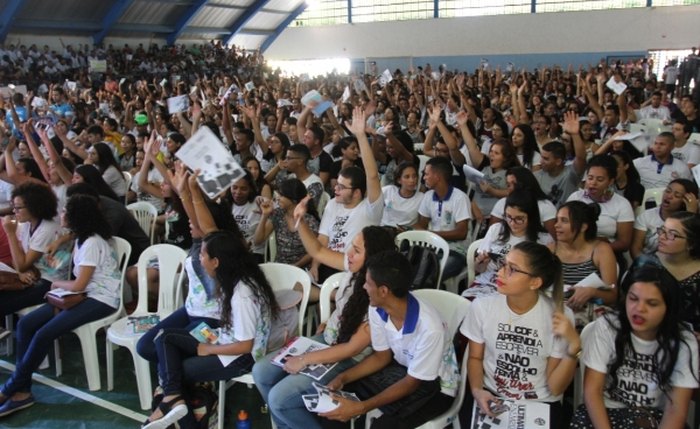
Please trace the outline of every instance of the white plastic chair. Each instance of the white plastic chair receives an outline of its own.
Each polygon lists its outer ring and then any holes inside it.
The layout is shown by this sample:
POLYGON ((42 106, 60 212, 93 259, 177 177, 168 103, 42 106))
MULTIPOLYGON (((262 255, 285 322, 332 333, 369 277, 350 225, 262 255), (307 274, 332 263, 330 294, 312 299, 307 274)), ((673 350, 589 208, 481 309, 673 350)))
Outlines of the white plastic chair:
MULTIPOLYGON (((467 314, 471 303, 466 299, 447 291, 428 289, 420 289, 412 292, 415 296, 429 304, 439 312, 446 327, 448 341, 451 341, 467 314)), ((451 425, 455 428, 460 429, 458 415, 465 396, 467 381, 467 368, 468 350, 465 350, 465 354, 461 362, 459 387, 452 404, 447 411, 420 426, 419 429, 441 429, 451 425)), ((365 429, 369 429, 373 420, 381 415, 380 410, 372 410, 365 418, 365 429)))
POLYGON ((131 186, 133 179, 132 175, 128 172, 126 171, 122 171, 122 174, 125 180, 126 184, 126 191, 124 197, 124 204, 128 204, 128 194, 131 189, 131 186))
MULTIPOLYGON (((311 285, 309 276, 305 271, 298 267, 286 264, 276 263, 263 263, 260 267, 271 286, 273 291, 277 291, 293 289, 297 282, 302 285, 303 292, 303 296, 299 306, 298 335, 301 336, 304 318, 309 298, 311 285)), ((225 394, 227 389, 236 383, 245 383, 251 388, 255 383, 251 372, 228 380, 219 380, 218 417, 218 429, 224 429, 225 394)))
MULTIPOLYGON (((574 410, 583 403, 583 385, 584 379, 585 367, 581 361, 579 361, 577 370, 574 377, 573 407, 574 410)), ((586 345, 586 338, 592 333, 593 327, 593 321, 585 326, 580 334, 580 340, 582 345, 586 345)))
POLYGON ((483 239, 478 239, 480 240, 476 240, 470 244, 467 250, 467 268, 468 272, 467 277, 467 288, 473 283, 476 276, 475 267, 475 260, 477 251, 483 239))
POLYGON ((417 245, 434 249, 436 253, 442 252, 440 259, 440 266, 437 285, 439 286, 441 283, 443 272, 446 265, 449 254, 449 244, 441 237, 431 231, 423 230, 416 230, 414 231, 406 231, 397 235, 395 241, 397 246, 400 246, 403 240, 408 240, 412 246, 417 245))
POLYGON ((134 364, 141 408, 145 410, 151 408, 151 397, 152 393, 150 363, 137 354, 136 346, 143 333, 134 333, 129 318, 154 314, 148 312, 148 291, 147 268, 152 258, 157 258, 159 274, 158 302, 157 313, 162 320, 182 305, 182 283, 185 277, 184 262, 188 253, 176 246, 168 244, 157 244, 148 248, 140 255, 137 267, 139 293, 137 306, 133 314, 129 317, 123 317, 112 324, 107 331, 106 341, 107 391, 113 391, 114 367, 113 354, 115 346, 124 346, 130 351, 134 364))
POLYGON ((340 287, 342 279, 349 274, 344 272, 340 272, 332 275, 327 278, 322 285, 319 296, 320 318, 320 323, 325 323, 329 318, 332 312, 331 294, 340 287))
POLYGON ((127 205, 127 209, 132 213, 145 233, 150 237, 150 245, 154 244, 154 240, 156 219, 158 215, 158 211, 156 207, 145 201, 140 201, 127 205))
POLYGON ((419 180, 422 176, 427 162, 430 158, 429 156, 422 154, 418 154, 420 155, 417 155, 419 159, 419 169, 418 174, 419 180))
POLYGON ((276 258, 277 251, 276 236, 274 229, 268 238, 265 243, 266 248, 264 254, 265 258, 265 262, 274 262, 276 258))
MULTIPOLYGON (((96 334, 101 328, 106 328, 119 318, 124 315, 124 301, 121 297, 123 297, 124 279, 128 262, 131 252, 131 245, 124 239, 115 236, 110 240, 110 244, 116 253, 118 265, 120 272, 119 307, 110 315, 104 318, 83 325, 73 330, 80 340, 88 383, 88 387, 90 391, 100 390, 101 386, 97 348, 96 334)), ((60 358, 56 340, 55 344, 56 352, 56 359, 57 371, 60 364, 60 358)))
POLYGON ((424 143, 415 143, 413 144, 414 150, 414 152, 417 154, 422 154, 424 150, 424 143))
POLYGON ((665 187, 655 188, 645 189, 643 197, 642 202, 639 207, 637 207, 635 215, 637 216, 645 211, 645 205, 648 200, 654 200, 656 207, 660 206, 663 198, 663 194, 665 190, 665 187))
POLYGON ((319 218, 322 217, 324 210, 325 212, 325 207, 326 207, 331 198, 331 197, 327 192, 323 191, 320 196, 317 208, 317 213, 318 211, 319 218))

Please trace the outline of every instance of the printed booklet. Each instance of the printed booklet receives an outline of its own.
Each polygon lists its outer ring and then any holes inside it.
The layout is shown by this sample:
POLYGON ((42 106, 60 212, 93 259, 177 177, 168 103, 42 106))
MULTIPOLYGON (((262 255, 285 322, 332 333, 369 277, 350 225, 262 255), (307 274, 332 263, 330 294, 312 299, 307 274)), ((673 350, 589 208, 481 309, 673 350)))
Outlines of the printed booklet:
MULTIPOLYGON (((281 349, 279 353, 273 358, 272 363, 278 366, 283 367, 287 360, 291 357, 298 356, 306 353, 324 349, 329 347, 328 345, 315 341, 305 337, 297 337, 290 343, 281 349)), ((319 380, 338 363, 330 364, 317 364, 309 365, 298 373, 306 375, 316 380, 319 380)))
POLYGON ((502 399, 501 403, 493 405, 492 410, 498 408, 496 417, 493 418, 481 413, 475 401, 473 409, 471 429, 503 429, 516 428, 539 429, 549 429, 549 404, 533 401, 517 401, 502 399))
POLYGON ((332 411, 339 406, 339 401, 334 396, 334 394, 353 401, 359 401, 359 399, 354 393, 342 391, 334 391, 325 386, 315 382, 312 383, 317 392, 316 394, 310 394, 302 395, 302 398, 307 409, 308 410, 315 413, 324 413, 332 411))

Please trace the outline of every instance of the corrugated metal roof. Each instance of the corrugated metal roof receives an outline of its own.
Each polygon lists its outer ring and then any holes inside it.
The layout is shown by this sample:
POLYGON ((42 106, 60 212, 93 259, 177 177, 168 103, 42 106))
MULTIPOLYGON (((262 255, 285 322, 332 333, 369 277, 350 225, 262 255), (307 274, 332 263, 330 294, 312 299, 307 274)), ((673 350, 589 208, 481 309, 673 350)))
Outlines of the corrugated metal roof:
MULTIPOLYGON (((20 6, 6 17, 10 24, 9 29, 0 29, 0 44, 8 33, 29 34, 73 35, 93 36, 95 42, 102 42, 105 37, 129 37, 145 40, 150 37, 177 37, 182 39, 208 41, 212 39, 227 40, 234 23, 258 2, 254 0, 47 0, 20 0, 20 6), (176 28, 184 22, 184 28, 176 28)), ((299 0, 270 0, 257 10, 240 29, 233 42, 248 49, 257 49, 271 36, 276 37, 278 28, 299 5, 299 0)), ((0 13, 12 9, 10 0, 0 0, 0 13)))

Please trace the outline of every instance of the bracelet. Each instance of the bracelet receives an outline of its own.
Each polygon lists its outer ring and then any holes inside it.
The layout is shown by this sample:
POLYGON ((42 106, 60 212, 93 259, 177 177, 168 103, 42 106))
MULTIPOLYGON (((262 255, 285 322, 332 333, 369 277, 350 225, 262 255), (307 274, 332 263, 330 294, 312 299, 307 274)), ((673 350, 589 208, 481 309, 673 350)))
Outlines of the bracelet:
POLYGON ((195 204, 199 204, 204 203, 204 200, 202 199, 194 200, 193 198, 192 203, 195 204))

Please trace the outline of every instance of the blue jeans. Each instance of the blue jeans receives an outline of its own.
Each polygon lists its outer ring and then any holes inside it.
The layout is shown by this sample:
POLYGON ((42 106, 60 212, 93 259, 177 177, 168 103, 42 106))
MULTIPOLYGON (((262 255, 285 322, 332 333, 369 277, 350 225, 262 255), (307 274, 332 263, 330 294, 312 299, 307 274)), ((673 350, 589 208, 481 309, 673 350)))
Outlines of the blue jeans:
POLYGON ((55 313, 55 308, 48 304, 44 305, 20 319, 17 326, 17 342, 16 369, 0 390, 4 396, 10 396, 17 392, 31 392, 32 374, 39 366, 53 345, 54 340, 78 327, 99 319, 106 317, 115 312, 115 308, 94 299, 88 298, 68 310, 55 313))
POLYGON ((219 327, 220 320, 200 317, 191 317, 187 312, 185 307, 183 306, 161 321, 151 329, 144 334, 139 340, 137 344, 137 353, 143 358, 153 363, 158 363, 158 358, 154 343, 154 339, 160 330, 171 328, 181 328, 190 331, 202 322, 206 322, 210 327, 215 329, 219 327))
POLYGON ((181 394, 184 383, 207 381, 213 381, 226 380, 250 372, 254 362, 251 353, 243 354, 225 367, 216 355, 202 356, 197 356, 197 348, 199 341, 190 334, 188 330, 175 328, 163 330, 155 339, 155 347, 158 358, 158 372, 160 383, 165 395, 172 395, 181 394))
MULTIPOLYGON (((46 302, 44 297, 50 288, 52 282, 44 279, 40 279, 31 286, 25 289, 19 290, 10 290, 0 292, 0 317, 12 314, 22 309, 36 305, 41 304, 46 302)), ((11 327, 5 327, 9 329, 11 327)))
MULTIPOLYGON (((320 429, 321 426, 316 414, 308 411, 303 402, 301 394, 316 393, 312 385, 313 379, 303 374, 289 374, 282 368, 271 363, 272 358, 280 352, 276 351, 259 360, 253 367, 253 375, 256 385, 264 400, 268 405, 268 409, 278 429, 296 428, 311 429, 320 429)), ((347 359, 340 362, 318 382, 325 385, 342 372, 356 364, 352 359, 347 359)), ((312 339, 323 342, 322 336, 316 336, 312 339)))

